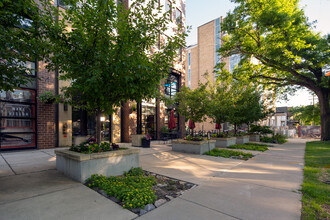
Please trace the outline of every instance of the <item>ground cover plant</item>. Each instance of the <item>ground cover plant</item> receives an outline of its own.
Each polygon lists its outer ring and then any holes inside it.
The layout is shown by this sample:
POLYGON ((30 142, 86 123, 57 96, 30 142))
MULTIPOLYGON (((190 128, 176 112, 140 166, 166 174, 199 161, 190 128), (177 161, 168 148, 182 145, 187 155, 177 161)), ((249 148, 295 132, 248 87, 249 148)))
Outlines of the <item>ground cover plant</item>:
POLYGON ((183 191, 187 190, 195 186, 195 184, 175 179, 150 172, 142 170, 141 168, 133 168, 122 176, 116 176, 107 177, 100 175, 94 174, 84 184, 91 188, 113 201, 127 209, 137 214, 141 215, 159 206, 158 201, 165 202, 182 195, 183 191))
POLYGON ((246 153, 239 151, 235 151, 223 149, 221 149, 216 148, 212 150, 205 153, 205 155, 220 157, 229 158, 233 158, 237 159, 248 160, 248 159, 253 157, 254 156, 250 153, 246 153))
POLYGON ((302 219, 329 219, 330 217, 330 175, 330 163, 329 165, 330 157, 330 141, 324 141, 322 142, 307 142, 306 146, 305 155, 304 180, 302 187, 303 198, 302 201, 302 219))
POLYGON ((268 148, 267 146, 261 146, 257 144, 253 144, 252 143, 248 144, 238 144, 230 146, 227 148, 234 149, 244 149, 246 150, 261 151, 263 152, 269 149, 268 148))
POLYGON ((284 135, 278 134, 276 134, 271 137, 269 137, 265 136, 260 138, 260 140, 261 142, 272 143, 282 144, 287 142, 287 137, 284 135))
POLYGON ((122 202, 124 208, 144 208, 147 204, 155 202, 156 198, 155 192, 152 190, 152 186, 156 184, 156 179, 152 176, 143 176, 144 172, 141 168, 134 168, 122 176, 117 177, 113 176, 108 177, 101 175, 95 174, 90 177, 87 181, 89 187, 92 188, 96 187, 103 190, 107 195, 115 197, 122 202))

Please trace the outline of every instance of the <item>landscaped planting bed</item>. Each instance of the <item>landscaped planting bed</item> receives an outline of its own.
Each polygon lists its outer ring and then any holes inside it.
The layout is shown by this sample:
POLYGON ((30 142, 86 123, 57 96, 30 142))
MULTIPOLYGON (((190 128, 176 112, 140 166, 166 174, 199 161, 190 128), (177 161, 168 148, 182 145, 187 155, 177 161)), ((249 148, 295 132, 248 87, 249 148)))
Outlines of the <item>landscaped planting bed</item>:
POLYGON ((256 144, 248 143, 250 144, 239 144, 230 146, 227 148, 234 149, 242 149, 256 151, 260 151, 264 152, 264 151, 268 150, 267 144, 266 146, 264 146, 256 144))
POLYGON ((235 151, 231 150, 221 149, 216 148, 208 152, 204 153, 206 155, 220 157, 235 159, 248 160, 248 159, 253 157, 254 156, 250 153, 246 153, 239 151, 235 151))
POLYGON ((196 186, 195 184, 179 180, 142 170, 141 168, 135 168, 121 176, 113 177, 115 176, 108 177, 100 175, 94 175, 86 181, 86 185, 125 208, 139 215, 145 214, 145 213, 154 209, 176 197, 181 195, 184 191, 196 186))

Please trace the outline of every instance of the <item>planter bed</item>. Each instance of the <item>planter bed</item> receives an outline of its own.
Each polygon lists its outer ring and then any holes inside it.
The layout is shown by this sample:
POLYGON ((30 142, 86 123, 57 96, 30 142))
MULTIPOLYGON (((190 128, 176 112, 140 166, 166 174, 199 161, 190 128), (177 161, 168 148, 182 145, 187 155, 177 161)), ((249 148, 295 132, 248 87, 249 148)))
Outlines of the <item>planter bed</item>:
POLYGON ((220 147, 225 148, 236 144, 236 137, 230 137, 226 138, 211 138, 216 141, 216 147, 220 147))
POLYGON ((79 182, 83 182, 93 174, 101 174, 107 176, 116 176, 121 175, 126 172, 133 168, 139 167, 139 149, 124 149, 112 151, 98 153, 86 154, 76 152, 65 149, 55 150, 56 158, 56 169, 63 173, 67 176, 79 182))
POLYGON ((251 141, 256 142, 260 142, 260 135, 249 135, 249 141, 250 141, 253 142, 251 141))
MULTIPOLYGON (((147 171, 140 170, 144 173, 142 174, 141 179, 150 177, 154 180, 149 180, 146 182, 155 181, 153 186, 151 188, 155 196, 152 202, 148 204, 148 201, 139 207, 133 207, 131 208, 129 204, 134 201, 122 201, 111 194, 111 189, 107 194, 106 189, 102 189, 103 182, 106 177, 101 177, 99 182, 101 186, 94 186, 93 181, 86 182, 85 185, 91 188, 107 198, 115 202, 119 205, 125 208, 138 215, 142 215, 152 210, 181 195, 186 191, 197 186, 197 185, 192 183, 176 179, 158 174, 147 171)), ((120 181, 127 187, 126 182, 121 178, 125 178, 125 174, 124 176, 116 177, 120 181)), ((134 194, 136 195, 130 199, 135 201, 140 196, 147 196, 144 194, 140 195, 134 194)), ((143 193, 144 189, 140 188, 139 187, 138 191, 143 193)), ((134 175, 128 175, 134 178, 138 178, 138 176, 134 175)), ((150 187, 147 182, 147 184, 143 184, 143 186, 150 187)), ((133 184, 131 190, 135 191, 133 184)), ((129 197, 130 192, 127 192, 129 197)), ((123 188, 123 185, 119 186, 123 188)), ((125 193, 124 191, 121 193, 125 193)))
POLYGON ((189 141, 181 139, 174 141, 172 141, 172 150, 176 152, 180 152, 196 154, 202 154, 215 148, 215 145, 216 141, 214 140, 193 141, 189 141))
POLYGON ((236 144, 244 144, 249 142, 249 136, 237 136, 236 139, 236 144))

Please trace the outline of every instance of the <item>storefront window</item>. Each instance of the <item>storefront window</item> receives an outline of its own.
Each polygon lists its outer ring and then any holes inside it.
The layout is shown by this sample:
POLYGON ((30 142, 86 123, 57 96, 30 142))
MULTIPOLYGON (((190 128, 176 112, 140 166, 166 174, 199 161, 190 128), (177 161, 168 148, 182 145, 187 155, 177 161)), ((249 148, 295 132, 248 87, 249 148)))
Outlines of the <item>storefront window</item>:
POLYGON ((0 149, 13 148, 32 147, 36 147, 36 129, 35 97, 35 91, 27 89, 17 89, 12 92, 10 91, 0 91, 0 137, 0 149))

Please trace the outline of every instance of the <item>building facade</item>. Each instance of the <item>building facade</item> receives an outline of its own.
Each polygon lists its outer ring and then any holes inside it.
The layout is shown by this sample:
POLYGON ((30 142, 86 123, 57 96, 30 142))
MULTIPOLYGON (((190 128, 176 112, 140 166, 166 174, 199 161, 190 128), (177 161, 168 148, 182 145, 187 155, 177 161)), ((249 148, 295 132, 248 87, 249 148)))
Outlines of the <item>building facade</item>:
MULTIPOLYGON (((59 75, 57 71, 49 71, 45 69, 46 62, 35 60, 25 64, 34 70, 32 75, 26 76, 33 78, 30 84, 10 92, 0 91, 0 105, 1 109, 0 120, 0 150, 7 149, 40 148, 38 149, 68 146, 80 142, 95 135, 95 116, 74 108, 66 104, 50 104, 39 101, 37 97, 46 92, 50 92, 53 94, 60 94, 62 87, 67 86, 69 82, 59 80, 59 75)), ((170 111, 176 106, 166 106, 166 104, 155 98, 151 100, 145 100, 141 103, 131 102, 123 103, 116 111, 113 115, 103 115, 100 119, 102 123, 102 137, 104 141, 121 142, 131 142, 131 134, 141 133, 150 135, 155 139, 161 138, 161 131, 163 127, 167 125, 170 111)), ((160 85, 160 90, 167 96, 173 96, 178 91, 184 82, 184 63, 185 55, 179 50, 178 58, 175 62, 174 68, 170 71, 168 77, 160 85)), ((158 3, 164 5, 163 11, 170 10, 171 22, 169 25, 173 33, 169 32, 165 34, 169 36, 176 31, 179 23, 185 27, 185 0, 174 1, 166 0, 160 0, 158 3)), ((184 132, 184 119, 176 113, 177 131, 178 137, 184 132)), ((60 10, 65 10, 65 6, 62 0, 56 0, 55 3, 60 10)), ((118 3, 129 5, 133 0, 117 1, 118 3)))
MULTIPOLYGON (((217 76, 214 72, 214 68, 220 61, 226 63, 225 67, 228 71, 230 67, 234 67, 238 64, 237 59, 233 59, 232 57, 227 58, 221 57, 217 52, 221 45, 221 40, 223 36, 223 32, 221 30, 222 17, 219 17, 197 28, 197 37, 198 41, 196 45, 191 45, 186 48, 186 57, 187 57, 185 66, 187 75, 185 85, 191 89, 197 88, 199 82, 204 83, 208 80, 204 76, 205 73, 207 73, 211 81, 215 82, 217 76)), ((204 131, 215 130, 215 124, 209 118, 204 122, 200 123, 196 123, 196 131, 202 130, 204 131)))

